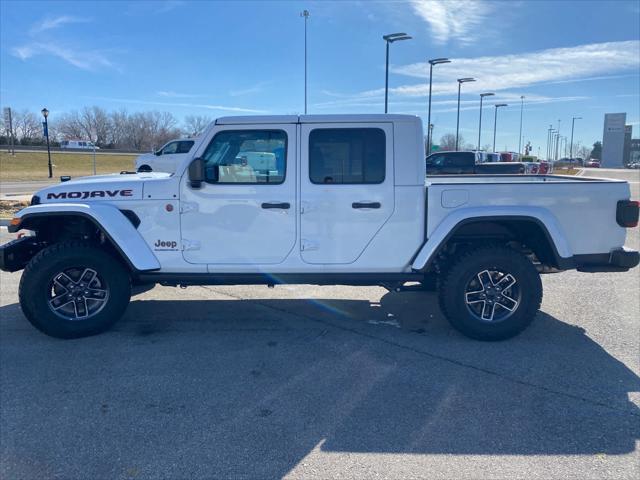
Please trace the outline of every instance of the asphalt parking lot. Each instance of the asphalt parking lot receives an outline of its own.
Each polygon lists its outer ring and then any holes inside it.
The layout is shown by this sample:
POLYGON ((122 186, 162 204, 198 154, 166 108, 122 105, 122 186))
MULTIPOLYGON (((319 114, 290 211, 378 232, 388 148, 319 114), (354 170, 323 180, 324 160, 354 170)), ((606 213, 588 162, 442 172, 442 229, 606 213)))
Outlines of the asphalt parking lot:
MULTIPOLYGON (((294 286, 262 287, 190 287, 186 290, 158 287, 134 298, 124 318, 107 334, 74 341, 55 340, 38 333, 23 318, 16 300, 20 273, 0 273, 0 477, 5 478, 443 478, 637 478, 640 474, 640 268, 624 273, 591 274, 568 272, 542 277, 545 293, 542 309, 533 325, 519 337, 500 343, 475 342, 455 333, 441 316, 434 293, 418 292, 387 293, 383 288, 294 286)), ((640 249, 640 229, 629 231, 627 246, 640 249)), ((633 198, 640 198, 638 182, 632 184, 633 198)))

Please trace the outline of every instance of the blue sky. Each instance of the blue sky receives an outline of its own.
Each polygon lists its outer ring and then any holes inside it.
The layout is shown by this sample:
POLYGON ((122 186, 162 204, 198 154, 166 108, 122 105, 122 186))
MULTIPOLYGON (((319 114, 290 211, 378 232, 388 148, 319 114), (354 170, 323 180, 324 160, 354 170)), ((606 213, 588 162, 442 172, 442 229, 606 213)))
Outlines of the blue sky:
POLYGON ((89 105, 132 111, 154 110, 169 111, 181 119, 186 115, 286 114, 303 112, 303 9, 309 9, 309 113, 377 113, 383 111, 384 63, 383 33, 408 32, 414 39, 391 45, 390 112, 418 114, 426 120, 428 83, 427 58, 450 57, 453 63, 435 67, 432 114, 436 142, 444 133, 455 133, 457 78, 471 76, 479 81, 463 85, 461 133, 471 144, 477 141, 479 92, 492 90, 497 95, 485 103, 482 145, 491 143, 493 128, 493 104, 500 101, 511 105, 499 111, 497 149, 517 150, 521 95, 525 95, 524 137, 545 154, 548 125, 560 123, 561 133, 569 134, 572 116, 584 118, 576 123, 575 141, 590 144, 601 138, 604 112, 627 112, 627 123, 633 124, 635 138, 640 134, 640 1, 501 1, 435 0, 397 2, 355 1, 243 1, 40 2, 0 1, 0 104, 18 109, 40 110, 45 105, 51 112, 51 122, 59 114, 89 105))

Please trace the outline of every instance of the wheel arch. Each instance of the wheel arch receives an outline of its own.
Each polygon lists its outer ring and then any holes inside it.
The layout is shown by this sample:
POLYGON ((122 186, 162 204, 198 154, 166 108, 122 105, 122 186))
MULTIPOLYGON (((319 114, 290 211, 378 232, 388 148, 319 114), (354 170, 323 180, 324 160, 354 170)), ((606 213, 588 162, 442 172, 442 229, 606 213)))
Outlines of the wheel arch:
POLYGON ((443 221, 435 230, 415 257, 412 268, 419 271, 429 271, 435 259, 441 255, 454 244, 463 243, 479 243, 495 241, 502 241, 506 243, 516 241, 524 245, 532 251, 543 265, 562 270, 574 268, 571 251, 564 235, 555 218, 547 214, 542 216, 529 214, 507 214, 482 215, 456 219, 452 222, 443 221))
POLYGON ((90 231, 97 232, 104 237, 104 241, 109 245, 132 272, 138 272, 151 271, 160 269, 160 265, 157 259, 145 241, 137 230, 140 221, 133 211, 121 210, 110 205, 64 204, 48 205, 44 204, 25 208, 15 216, 20 219, 19 224, 10 226, 10 231, 13 232, 24 229, 36 231, 37 236, 43 235, 48 240, 54 242, 64 239, 63 232, 68 233, 71 226, 74 233, 83 235, 90 231))

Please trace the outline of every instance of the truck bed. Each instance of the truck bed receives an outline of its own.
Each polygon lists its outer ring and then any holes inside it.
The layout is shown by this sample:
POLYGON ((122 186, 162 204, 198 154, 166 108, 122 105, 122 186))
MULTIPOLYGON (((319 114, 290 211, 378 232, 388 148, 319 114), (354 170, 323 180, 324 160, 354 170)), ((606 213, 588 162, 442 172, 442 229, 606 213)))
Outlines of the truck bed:
POLYGON ((616 223, 617 202, 630 198, 630 187, 626 181, 583 177, 551 175, 453 175, 426 178, 427 216, 427 236, 430 237, 445 219, 451 223, 458 215, 462 218, 480 216, 499 218, 504 215, 519 215, 526 217, 533 215, 544 215, 547 222, 556 225, 559 233, 566 241, 566 251, 568 255, 607 253, 614 247, 624 246, 626 231, 616 223), (600 234, 594 235, 593 229, 596 224, 600 234))

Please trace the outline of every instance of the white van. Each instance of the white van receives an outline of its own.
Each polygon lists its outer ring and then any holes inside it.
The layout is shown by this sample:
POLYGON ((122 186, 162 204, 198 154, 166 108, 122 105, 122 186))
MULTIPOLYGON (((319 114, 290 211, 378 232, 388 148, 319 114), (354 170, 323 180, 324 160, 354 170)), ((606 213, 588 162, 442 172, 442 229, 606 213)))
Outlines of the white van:
POLYGON ((73 140, 65 140, 60 143, 60 149, 88 149, 93 150, 93 149, 97 150, 101 149, 99 147, 94 145, 94 143, 89 141, 73 140))

